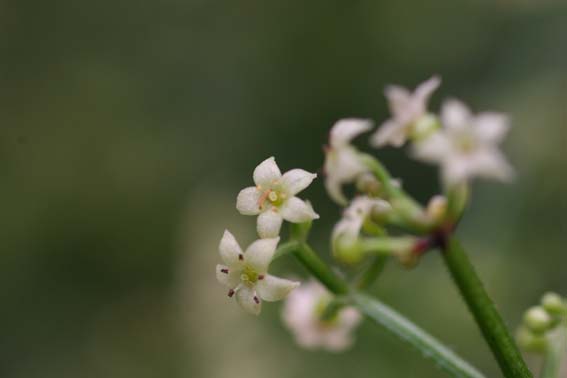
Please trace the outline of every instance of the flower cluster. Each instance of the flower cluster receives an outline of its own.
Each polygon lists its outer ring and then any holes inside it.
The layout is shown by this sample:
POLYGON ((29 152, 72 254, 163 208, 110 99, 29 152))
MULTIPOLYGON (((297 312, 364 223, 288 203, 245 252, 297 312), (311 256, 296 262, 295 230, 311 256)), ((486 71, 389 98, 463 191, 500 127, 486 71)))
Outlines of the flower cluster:
POLYGON ((218 281, 229 289, 228 297, 235 296, 238 304, 249 313, 257 315, 261 312, 261 301, 277 301, 286 297, 299 283, 273 276, 267 273, 280 239, 279 234, 283 220, 295 223, 307 222, 319 217, 308 203, 294 196, 310 185, 317 175, 300 169, 293 169, 282 175, 273 157, 270 157, 258 165, 252 174, 255 186, 242 189, 237 197, 236 209, 243 215, 257 215, 257 230, 261 239, 254 241, 244 252, 230 231, 225 231, 219 247, 221 257, 225 265, 217 265, 216 272, 218 281))
POLYGON ((555 346, 564 348, 567 343, 567 300, 556 293, 547 293, 542 297, 540 305, 532 307, 525 312, 523 322, 517 332, 518 344, 528 351, 538 353, 545 352, 555 346))
POLYGON ((287 298, 283 313, 283 321, 293 333, 298 344, 307 348, 322 348, 333 351, 343 350, 352 344, 352 333, 361 320, 359 309, 349 306, 354 298, 349 291, 364 288, 375 280, 381 269, 370 266, 385 258, 394 257, 406 267, 413 267, 426 250, 443 247, 447 237, 452 233, 467 203, 469 182, 476 176, 508 181, 514 172, 498 148, 509 128, 507 116, 496 113, 482 113, 475 115, 462 103, 456 100, 445 100, 438 115, 428 109, 428 101, 442 81, 437 77, 432 77, 412 92, 400 86, 387 86, 385 93, 392 115, 369 137, 370 146, 377 148, 410 144, 411 156, 424 162, 439 164, 443 192, 432 196, 428 204, 423 206, 405 191, 398 179, 394 179, 378 159, 360 150, 353 143, 356 138, 372 131, 374 123, 367 119, 350 118, 337 121, 330 130, 324 162, 325 187, 331 199, 344 208, 342 216, 333 229, 330 242, 333 258, 344 265, 353 266, 362 274, 358 282, 333 285, 323 278, 324 262, 318 259, 307 245, 307 235, 312 221, 319 218, 309 202, 296 197, 316 179, 316 174, 300 169, 294 169, 282 174, 273 156, 261 162, 253 172, 254 185, 241 190, 237 196, 236 207, 241 214, 255 216, 259 238, 243 251, 231 232, 225 231, 219 249, 223 264, 216 267, 217 280, 227 287, 229 297, 235 297, 238 304, 249 313, 259 315, 262 301, 275 301, 287 298), (308 255, 295 251, 298 258, 323 283, 333 294, 313 280, 299 288, 299 283, 269 275, 268 268, 276 253, 283 221, 292 223, 291 241, 281 251, 293 244, 308 255), (356 196, 347 195, 346 185, 354 185, 356 196), (364 264, 369 257, 376 257, 372 263, 364 264))

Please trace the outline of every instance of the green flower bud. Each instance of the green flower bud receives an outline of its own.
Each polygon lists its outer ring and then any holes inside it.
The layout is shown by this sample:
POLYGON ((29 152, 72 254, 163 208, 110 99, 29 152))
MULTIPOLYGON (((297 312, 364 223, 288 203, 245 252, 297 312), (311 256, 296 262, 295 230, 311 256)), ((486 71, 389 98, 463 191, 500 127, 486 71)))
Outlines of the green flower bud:
POLYGON ((541 304, 546 311, 551 314, 556 315, 562 315, 567 313, 567 306, 565 302, 561 296, 555 293, 549 292, 542 297, 541 304))
POLYGON ((333 255, 337 261, 347 264, 351 264, 353 265, 359 263, 363 259, 365 255, 357 240, 352 238, 348 236, 339 236, 334 240, 333 247, 333 255))
POLYGON ((552 325, 552 319, 548 312, 546 312, 544 308, 540 306, 535 306, 527 310, 525 314, 524 319, 524 324, 532 331, 536 333, 542 333, 549 330, 552 325))
POLYGON ((518 331, 516 335, 516 339, 520 348, 530 352, 539 353, 544 353, 547 348, 547 339, 542 335, 534 334, 532 331, 525 327, 521 327, 518 331))

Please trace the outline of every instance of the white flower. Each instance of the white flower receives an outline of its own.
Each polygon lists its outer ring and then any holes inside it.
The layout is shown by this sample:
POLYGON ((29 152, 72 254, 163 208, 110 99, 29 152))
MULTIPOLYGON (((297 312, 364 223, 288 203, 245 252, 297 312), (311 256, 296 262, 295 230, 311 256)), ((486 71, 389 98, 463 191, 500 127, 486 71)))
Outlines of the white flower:
POLYGON ((335 225, 332 234, 332 240, 334 245, 340 238, 341 243, 352 243, 357 239, 359 235, 365 220, 374 212, 384 214, 392 210, 392 208, 390 204, 382 199, 372 198, 365 196, 359 196, 354 199, 349 206, 349 207, 344 210, 342 219, 335 225))
POLYGON ((326 149, 326 157, 324 166, 324 170, 326 177, 325 182, 325 186, 331 198, 340 205, 346 205, 348 202, 342 191, 341 185, 355 181, 357 177, 364 173, 368 172, 368 168, 362 163, 358 157, 358 151, 349 143, 357 136, 372 129, 372 121, 363 119, 343 119, 336 122, 330 131, 329 144, 326 149))
POLYGON ((361 315, 354 307, 343 307, 334 317, 328 320, 322 320, 321 316, 331 300, 330 294, 319 284, 312 281, 293 291, 286 300, 282 315, 284 323, 292 332, 298 344, 309 349, 322 348, 336 352, 346 349, 352 344, 353 340, 351 334, 353 330, 361 321, 361 315))
POLYGON ((244 310, 252 314, 258 315, 261 310, 261 299, 268 301, 278 301, 287 296, 299 283, 273 276, 267 273, 268 267, 272 260, 279 238, 261 239, 255 241, 243 252, 233 235, 227 229, 224 233, 219 246, 220 255, 225 265, 216 265, 216 277, 219 282, 229 288, 228 297, 235 296, 238 303, 244 310))
POLYGON ((274 157, 270 157, 258 165, 253 172, 253 179, 256 186, 243 189, 238 195, 236 207, 242 215, 258 215, 257 224, 257 231, 261 238, 270 238, 278 236, 284 219, 293 223, 303 223, 320 217, 315 213, 311 205, 294 196, 309 186, 317 175, 301 169, 293 169, 282 175, 275 161, 274 157))
POLYGON ((386 97, 387 97, 392 118, 386 120, 371 138, 370 143, 375 147, 382 147, 388 145, 399 147, 405 143, 409 135, 418 131, 422 128, 428 128, 434 121, 433 117, 427 113, 427 103, 431 95, 439 86, 441 81, 439 77, 433 75, 433 77, 419 85, 412 94, 406 88, 394 85, 386 87, 385 92, 386 97))
POLYGON ((441 115, 443 129, 414 145, 414 152, 416 157, 421 160, 441 165, 443 182, 448 186, 464 182, 475 176, 498 179, 505 181, 513 177, 513 170, 499 150, 498 145, 504 138, 509 128, 508 118, 504 114, 494 113, 481 113, 475 116, 470 111, 464 104, 456 100, 448 100, 443 105, 441 115))

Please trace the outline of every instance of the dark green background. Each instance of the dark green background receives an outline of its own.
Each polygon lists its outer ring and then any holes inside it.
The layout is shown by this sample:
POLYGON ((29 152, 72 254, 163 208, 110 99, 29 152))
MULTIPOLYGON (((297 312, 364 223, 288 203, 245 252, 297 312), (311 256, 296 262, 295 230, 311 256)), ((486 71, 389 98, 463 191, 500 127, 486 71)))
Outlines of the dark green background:
MULTIPOLYGON (((272 377, 444 377, 431 363, 370 323, 359 328, 357 345, 347 354, 308 353, 298 349, 279 321, 280 304, 267 304, 261 317, 252 319, 226 300, 224 289, 214 281, 214 265, 218 262, 217 245, 224 229, 230 227, 244 246, 254 239, 254 218, 239 216, 234 207, 237 191, 251 184, 252 169, 263 159, 274 154, 283 170, 300 167, 316 172, 323 164, 322 146, 333 121, 346 116, 370 117, 379 123, 388 117, 382 90, 388 82, 413 86, 435 73, 442 76, 444 83, 431 104, 437 110, 442 98, 456 95, 477 109, 509 112, 514 124, 505 149, 518 174, 511 186, 484 182, 476 184, 471 207, 459 232, 490 291, 511 328, 518 324, 523 310, 536 302, 547 288, 566 294, 567 190, 567 7, 565 1, 321 1, 131 1, 12 1, 0 1, 0 375, 5 378, 126 377, 272 377)), ((382 298, 434 333, 493 378, 499 371, 436 255, 432 254, 415 270, 407 272, 392 263, 377 289, 382 298)), ((377 154, 422 202, 439 189, 434 169, 409 160, 401 151, 385 150, 377 154)), ((341 212, 326 198, 320 179, 301 195, 311 200, 322 219, 315 224, 311 240, 322 251, 327 251, 329 231, 341 212)), ((281 261, 273 267, 278 274, 302 276, 302 269, 292 261, 281 261)))

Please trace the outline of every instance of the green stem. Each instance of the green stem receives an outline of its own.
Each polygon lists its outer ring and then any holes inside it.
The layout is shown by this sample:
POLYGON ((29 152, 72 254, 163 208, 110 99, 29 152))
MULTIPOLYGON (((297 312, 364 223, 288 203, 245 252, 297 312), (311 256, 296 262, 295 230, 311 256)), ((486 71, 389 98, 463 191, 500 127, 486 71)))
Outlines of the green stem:
POLYGON ((330 269, 324 261, 320 259, 316 253, 312 250, 310 246, 305 243, 300 243, 294 251, 295 256, 304 266, 314 276, 331 292, 338 295, 345 295, 349 293, 349 288, 346 282, 340 278, 333 272, 330 269))
POLYGON ((505 377, 510 378, 526 378, 532 376, 525 363, 505 324, 485 290, 482 283, 461 246, 455 239, 449 238, 444 249, 443 257, 450 273, 475 319, 485 339, 492 351, 505 377))
POLYGON ((478 378, 482 378, 485 376, 436 339, 418 327, 412 322, 391 308, 369 296, 364 294, 354 294, 353 297, 354 304, 368 317, 420 351, 427 357, 433 359, 437 365, 455 377, 478 378))
POLYGON ((567 330, 564 325, 562 325, 550 335, 548 346, 545 353, 543 366, 541 376, 541 378, 560 378, 562 361, 564 357, 567 341, 567 330))
POLYGON ((366 270, 362 273, 357 282, 356 287, 360 290, 366 290, 375 282, 378 277, 383 271, 388 260, 388 256, 375 256, 372 261, 366 270))
POLYGON ((300 242, 293 240, 282 244, 278 247, 274 254, 273 260, 274 258, 274 260, 290 253, 294 251, 299 247, 300 243, 300 242))
MULTIPOLYGON (((395 335, 406 341, 423 353, 424 356, 432 358, 441 368, 456 377, 473 378, 484 378, 483 375, 441 343, 414 324, 381 302, 364 294, 352 293, 349 297, 365 315, 384 327, 395 335)), ((350 291, 347 283, 333 272, 306 243, 297 243, 294 253, 297 259, 332 293, 339 296, 347 295, 350 291)))

